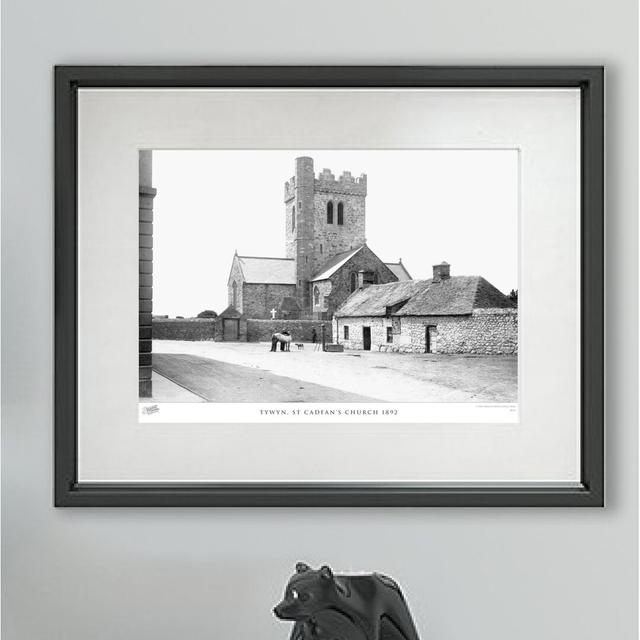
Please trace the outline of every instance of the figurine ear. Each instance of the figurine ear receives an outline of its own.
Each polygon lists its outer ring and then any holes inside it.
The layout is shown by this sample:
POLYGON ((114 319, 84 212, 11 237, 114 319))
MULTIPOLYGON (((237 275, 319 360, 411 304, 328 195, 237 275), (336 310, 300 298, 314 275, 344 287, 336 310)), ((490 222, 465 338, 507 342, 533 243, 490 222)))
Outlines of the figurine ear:
POLYGON ((297 573, 303 573, 309 570, 310 570, 310 568, 307 564, 300 562, 298 562, 295 567, 297 573))
POLYGON ((326 565, 325 565, 321 567, 320 572, 320 576, 325 579, 333 579, 333 575, 332 571, 330 567, 326 565))

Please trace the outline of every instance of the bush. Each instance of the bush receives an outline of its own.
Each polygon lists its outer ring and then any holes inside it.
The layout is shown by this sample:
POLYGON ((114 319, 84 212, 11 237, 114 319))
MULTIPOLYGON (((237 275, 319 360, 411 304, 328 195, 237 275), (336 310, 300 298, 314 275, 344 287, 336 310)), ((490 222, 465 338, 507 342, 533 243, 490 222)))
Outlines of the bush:
POLYGON ((216 318, 218 314, 215 311, 211 310, 205 310, 197 314, 198 319, 199 318, 216 318))

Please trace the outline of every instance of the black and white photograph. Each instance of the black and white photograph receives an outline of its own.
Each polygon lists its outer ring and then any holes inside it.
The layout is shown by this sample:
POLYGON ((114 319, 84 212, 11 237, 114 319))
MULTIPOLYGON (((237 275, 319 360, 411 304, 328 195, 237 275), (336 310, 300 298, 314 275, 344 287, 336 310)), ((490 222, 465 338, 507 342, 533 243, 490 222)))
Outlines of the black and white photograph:
POLYGON ((461 412, 473 422, 473 408, 484 405, 510 422, 517 417, 518 383, 518 151, 514 149, 430 149, 417 150, 140 150, 140 419, 161 420, 164 406, 180 407, 180 417, 226 415, 198 405, 250 403, 264 408, 254 415, 320 416, 328 419, 369 414, 370 405, 387 404, 387 420, 397 415, 392 406, 409 402, 415 419, 455 419, 461 412))

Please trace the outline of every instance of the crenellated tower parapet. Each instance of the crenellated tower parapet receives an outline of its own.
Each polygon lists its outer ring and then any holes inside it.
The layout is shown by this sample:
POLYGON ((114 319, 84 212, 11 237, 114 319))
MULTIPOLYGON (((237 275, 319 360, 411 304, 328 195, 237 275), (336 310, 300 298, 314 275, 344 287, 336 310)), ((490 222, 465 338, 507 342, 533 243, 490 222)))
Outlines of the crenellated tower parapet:
POLYGON ((289 180, 284 182, 284 202, 286 203, 292 200, 295 196, 295 192, 296 180, 295 176, 292 176, 289 180))
POLYGON ((367 196, 367 174, 362 174, 358 177, 354 177, 350 171, 344 171, 336 181, 335 175, 328 169, 324 168, 318 175, 314 182, 316 192, 332 193, 338 195, 342 194, 346 195, 367 196))

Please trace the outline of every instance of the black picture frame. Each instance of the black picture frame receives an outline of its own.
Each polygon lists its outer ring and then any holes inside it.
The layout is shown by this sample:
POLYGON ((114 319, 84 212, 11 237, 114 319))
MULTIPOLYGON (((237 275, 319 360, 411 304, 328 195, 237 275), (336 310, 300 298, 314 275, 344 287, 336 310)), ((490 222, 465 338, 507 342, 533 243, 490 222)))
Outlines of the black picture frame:
POLYGON ((271 506, 332 507, 513 506, 604 506, 604 231, 604 68, 596 66, 523 67, 385 66, 56 66, 55 71, 55 506, 271 506), (79 483, 77 471, 77 389, 78 377, 77 354, 77 89, 86 87, 127 88, 352 87, 382 87, 531 88, 562 87, 579 88, 581 95, 581 341, 581 481, 578 486, 480 485, 357 483, 186 484, 111 484, 79 483))

